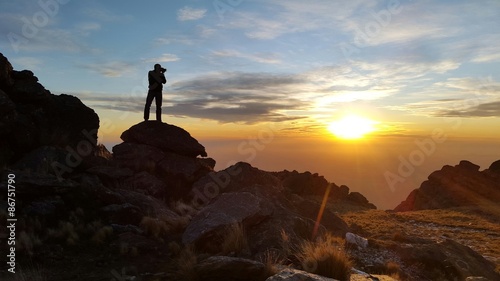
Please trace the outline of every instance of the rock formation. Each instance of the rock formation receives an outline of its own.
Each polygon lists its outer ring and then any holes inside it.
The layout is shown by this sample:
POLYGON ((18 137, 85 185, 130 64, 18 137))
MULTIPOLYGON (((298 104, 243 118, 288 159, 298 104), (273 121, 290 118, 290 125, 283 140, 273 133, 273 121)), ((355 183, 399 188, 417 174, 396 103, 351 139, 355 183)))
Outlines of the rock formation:
POLYGON ((479 171, 479 166, 467 161, 461 161, 457 166, 444 166, 441 170, 431 173, 426 181, 421 184, 420 188, 413 190, 406 199, 395 208, 395 211, 409 211, 429 209, 437 209, 467 206, 482 206, 500 203, 500 176, 499 161, 494 162, 489 168, 483 171, 479 171))
POLYGON ((54 172, 60 175, 72 170, 82 162, 84 158, 92 154, 97 142, 97 131, 99 127, 99 119, 96 113, 81 102, 78 98, 68 95, 53 95, 40 84, 37 77, 30 70, 17 71, 13 69, 11 63, 0 53, 0 168, 12 164, 26 155, 41 147, 49 147, 43 152, 45 156, 54 157, 60 160, 59 165, 54 172), (46 153, 50 151, 59 151, 54 154, 46 153), (56 155, 62 153, 66 156, 56 155))
POLYGON ((190 192, 192 184, 212 170, 216 162, 210 158, 197 158, 197 156, 207 156, 205 148, 185 130, 176 126, 156 121, 145 121, 131 127, 120 136, 124 142, 113 147, 113 160, 121 167, 127 168, 136 173, 141 173, 141 179, 131 180, 145 189, 151 189, 151 185, 158 186, 160 182, 164 182, 166 186, 161 190, 153 191, 158 196, 165 196, 169 198, 178 198, 185 197, 190 192))

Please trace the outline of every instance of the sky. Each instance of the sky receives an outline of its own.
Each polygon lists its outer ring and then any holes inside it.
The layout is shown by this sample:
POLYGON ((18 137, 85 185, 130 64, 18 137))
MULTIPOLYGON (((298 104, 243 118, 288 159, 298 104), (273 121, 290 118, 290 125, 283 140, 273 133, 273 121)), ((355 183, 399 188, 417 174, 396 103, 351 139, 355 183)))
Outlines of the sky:
POLYGON ((393 208, 424 181, 432 171, 467 160, 480 165, 482 170, 500 158, 500 48, 500 2, 496 0, 464 1, 387 0, 311 1, 286 0, 134 1, 21 0, 0 2, 0 50, 17 70, 30 69, 52 94, 74 94, 99 114, 101 122, 99 141, 110 149, 120 142, 120 132, 141 121, 147 89, 147 73, 156 62, 167 68, 167 81, 163 93, 163 121, 186 129, 205 146, 209 155, 217 161, 216 169, 222 169, 240 160, 267 171, 294 170, 318 173, 338 185, 346 184, 353 191, 359 191, 381 209, 393 208), (348 115, 359 116, 371 122, 373 131, 358 139, 344 139, 328 130, 331 123, 348 115))

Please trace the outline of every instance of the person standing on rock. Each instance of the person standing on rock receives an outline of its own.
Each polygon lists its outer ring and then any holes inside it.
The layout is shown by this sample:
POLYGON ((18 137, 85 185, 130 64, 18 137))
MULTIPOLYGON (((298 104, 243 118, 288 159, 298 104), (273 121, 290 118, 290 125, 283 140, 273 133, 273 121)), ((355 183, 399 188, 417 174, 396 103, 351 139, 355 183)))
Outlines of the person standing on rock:
POLYGON ((147 121, 149 120, 150 109, 153 99, 155 99, 156 107, 156 120, 161 122, 162 91, 164 85, 167 81, 164 74, 167 70, 159 64, 154 64, 154 70, 148 71, 148 76, 149 88, 147 96, 146 101, 144 112, 144 120, 147 121))

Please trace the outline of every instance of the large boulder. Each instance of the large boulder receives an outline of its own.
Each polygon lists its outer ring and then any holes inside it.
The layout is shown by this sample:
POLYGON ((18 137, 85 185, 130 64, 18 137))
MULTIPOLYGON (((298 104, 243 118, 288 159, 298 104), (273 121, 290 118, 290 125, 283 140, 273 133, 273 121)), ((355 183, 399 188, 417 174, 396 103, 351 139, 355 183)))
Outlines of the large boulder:
POLYGON ((198 203, 206 204, 209 201, 222 193, 240 191, 247 191, 257 185, 267 187, 271 190, 278 191, 283 191, 283 188, 279 179, 271 173, 260 170, 244 162, 239 162, 234 165, 227 168, 221 171, 208 173, 193 184, 192 193, 193 198, 199 201, 198 203))
POLYGON ((462 161, 457 165, 452 167, 447 165, 440 170, 434 172, 429 175, 428 180, 424 181, 419 188, 412 191, 407 198, 396 207, 394 211, 408 211, 428 209, 437 209, 468 206, 480 206, 492 204, 497 204, 500 200, 500 184, 496 172, 496 165, 492 164, 490 168, 484 171, 479 171, 479 166, 467 161, 462 161))
POLYGON ((164 182, 168 188, 161 194, 157 194, 154 196, 164 196, 172 199, 187 198, 191 190, 192 184, 213 170, 215 164, 215 160, 208 158, 199 158, 198 155, 206 156, 205 148, 185 130, 176 126, 156 121, 145 121, 131 127, 123 133, 121 137, 124 142, 113 147, 113 159, 119 166, 129 168, 136 172, 146 172, 164 182))
POLYGON ((187 227, 182 237, 182 241, 186 244, 196 244, 213 237, 234 224, 240 223, 248 227, 258 223, 271 215, 272 211, 263 199, 257 197, 247 192, 240 192, 238 193, 227 193, 220 196, 212 203, 200 211, 192 220, 187 227))
POLYGON ((121 134, 121 139, 126 142, 145 144, 153 146, 165 151, 169 151, 174 153, 191 157, 195 157, 199 156, 206 157, 207 155, 204 147, 186 131, 179 127, 162 122, 152 121, 145 121, 133 126, 121 134))

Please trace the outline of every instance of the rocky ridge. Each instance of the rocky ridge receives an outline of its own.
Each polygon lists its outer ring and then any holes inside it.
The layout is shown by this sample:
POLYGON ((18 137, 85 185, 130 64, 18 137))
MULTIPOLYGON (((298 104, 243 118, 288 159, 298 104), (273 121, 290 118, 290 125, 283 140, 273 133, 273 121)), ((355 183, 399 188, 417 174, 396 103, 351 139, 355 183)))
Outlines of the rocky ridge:
POLYGON ((428 180, 424 181, 419 188, 412 191, 405 200, 396 207, 394 211, 412 211, 430 209, 438 209, 469 206, 481 206, 496 205, 500 200, 500 161, 493 162, 490 167, 483 171, 479 171, 479 166, 465 160, 454 166, 445 165, 441 170, 433 172, 429 175, 428 180))

